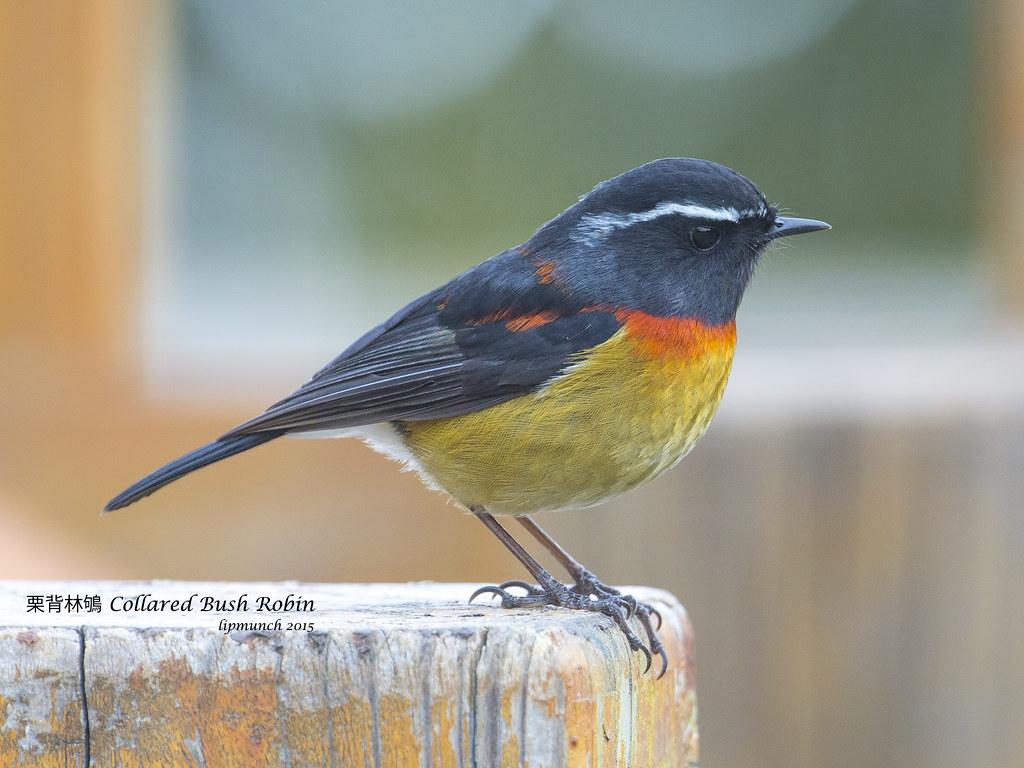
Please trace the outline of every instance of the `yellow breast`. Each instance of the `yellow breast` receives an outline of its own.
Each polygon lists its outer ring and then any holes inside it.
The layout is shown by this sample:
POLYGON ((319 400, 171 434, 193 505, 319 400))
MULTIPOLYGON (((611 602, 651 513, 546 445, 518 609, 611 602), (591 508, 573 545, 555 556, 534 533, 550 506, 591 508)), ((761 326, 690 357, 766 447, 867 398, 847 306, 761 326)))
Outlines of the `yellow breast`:
POLYGON ((469 415, 429 421, 407 422, 400 425, 407 446, 431 480, 466 506, 480 506, 496 514, 525 514, 543 510, 589 506, 643 483, 678 462, 705 432, 724 392, 735 348, 735 323, 712 327, 691 319, 659 318, 637 312, 619 313, 623 326, 613 337, 591 350, 542 390, 469 415))

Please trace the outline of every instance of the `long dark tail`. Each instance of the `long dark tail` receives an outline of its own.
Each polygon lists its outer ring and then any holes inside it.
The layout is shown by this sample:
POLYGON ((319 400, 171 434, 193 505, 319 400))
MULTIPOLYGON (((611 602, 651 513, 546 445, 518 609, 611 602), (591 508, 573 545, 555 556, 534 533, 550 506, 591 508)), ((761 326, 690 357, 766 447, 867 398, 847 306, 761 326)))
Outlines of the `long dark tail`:
POLYGON ((208 465, 255 447, 281 436, 284 431, 270 431, 222 438, 195 450, 161 467, 135 483, 108 502, 103 511, 107 512, 122 508, 131 504, 185 475, 208 465))

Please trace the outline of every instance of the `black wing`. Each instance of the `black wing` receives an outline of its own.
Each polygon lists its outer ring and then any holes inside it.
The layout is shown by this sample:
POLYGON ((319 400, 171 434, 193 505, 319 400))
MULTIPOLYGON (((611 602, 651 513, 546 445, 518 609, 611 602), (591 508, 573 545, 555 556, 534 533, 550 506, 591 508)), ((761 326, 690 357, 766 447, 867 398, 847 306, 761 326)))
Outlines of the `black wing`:
POLYGON ((434 419, 468 413, 532 392, 565 368, 577 353, 607 340, 620 326, 611 311, 583 311, 554 286, 539 282, 531 263, 513 250, 482 264, 446 286, 418 300, 363 337, 291 395, 270 407, 266 412, 229 432, 226 437, 269 432, 304 432, 341 429, 385 421, 434 419))
POLYGON ((620 328, 613 312, 577 305, 549 279, 540 277, 531 262, 516 251, 507 251, 474 268, 442 288, 419 299, 358 340, 292 395, 215 441, 173 461, 133 484, 106 505, 108 511, 129 505, 186 474, 291 432, 306 432, 353 427, 384 421, 429 419, 469 413, 534 391, 573 362, 577 354, 606 340, 620 328))

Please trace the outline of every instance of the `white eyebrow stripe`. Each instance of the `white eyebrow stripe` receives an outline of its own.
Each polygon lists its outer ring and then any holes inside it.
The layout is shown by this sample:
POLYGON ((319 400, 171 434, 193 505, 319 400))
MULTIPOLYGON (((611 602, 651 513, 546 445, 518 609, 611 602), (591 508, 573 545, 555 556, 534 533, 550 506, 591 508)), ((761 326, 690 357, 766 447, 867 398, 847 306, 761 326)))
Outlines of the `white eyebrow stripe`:
POLYGON ((588 214, 583 216, 571 235, 572 240, 590 245, 604 239, 614 231, 627 228, 637 223, 648 222, 667 215, 682 215, 687 217, 715 221, 738 223, 741 219, 764 215, 764 209, 747 209, 741 210, 731 207, 711 207, 689 203, 663 202, 646 211, 624 214, 588 214))

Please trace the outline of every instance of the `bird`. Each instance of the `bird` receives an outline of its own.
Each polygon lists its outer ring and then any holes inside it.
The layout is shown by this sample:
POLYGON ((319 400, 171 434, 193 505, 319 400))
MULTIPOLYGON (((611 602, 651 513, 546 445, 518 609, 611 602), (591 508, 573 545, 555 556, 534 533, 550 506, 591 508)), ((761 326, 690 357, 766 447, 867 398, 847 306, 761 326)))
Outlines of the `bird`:
POLYGON ((457 504, 477 517, 521 563, 537 583, 515 579, 479 588, 469 599, 489 594, 507 608, 548 605, 600 613, 615 622, 632 651, 643 655, 646 673, 657 654, 663 675, 670 661, 657 633, 662 620, 656 609, 602 582, 530 517, 538 512, 591 507, 649 481, 680 462, 706 432, 723 396, 736 348, 736 312, 761 255, 778 238, 832 228, 823 221, 782 215, 747 177, 717 162, 674 156, 654 160, 602 182, 520 244, 496 254, 412 302, 363 335, 288 396, 209 443, 157 469, 113 498, 103 511, 122 509, 189 473, 281 437, 356 437, 418 473, 428 487, 446 492, 457 504), (497 518, 514 520, 567 571, 573 583, 558 581, 497 518))

